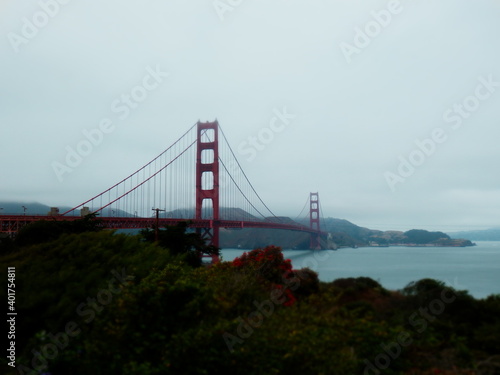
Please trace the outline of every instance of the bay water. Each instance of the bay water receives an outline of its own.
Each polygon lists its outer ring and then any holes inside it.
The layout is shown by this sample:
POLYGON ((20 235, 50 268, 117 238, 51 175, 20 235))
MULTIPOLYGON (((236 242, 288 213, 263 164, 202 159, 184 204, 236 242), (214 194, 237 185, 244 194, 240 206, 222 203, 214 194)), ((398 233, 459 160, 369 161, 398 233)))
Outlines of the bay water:
MULTIPOLYGON (((396 290, 404 288, 408 283, 425 278, 430 278, 442 281, 447 285, 459 290, 466 290, 476 298, 484 298, 492 294, 500 294, 500 241, 479 241, 475 247, 404 247, 400 246, 347 248, 332 250, 313 251, 309 250, 284 250, 284 257, 290 259, 294 269, 308 267, 317 272, 321 281, 327 282, 341 278, 366 276, 374 279, 387 289, 396 290)), ((249 250, 233 249, 222 249, 223 260, 229 261, 249 250)))

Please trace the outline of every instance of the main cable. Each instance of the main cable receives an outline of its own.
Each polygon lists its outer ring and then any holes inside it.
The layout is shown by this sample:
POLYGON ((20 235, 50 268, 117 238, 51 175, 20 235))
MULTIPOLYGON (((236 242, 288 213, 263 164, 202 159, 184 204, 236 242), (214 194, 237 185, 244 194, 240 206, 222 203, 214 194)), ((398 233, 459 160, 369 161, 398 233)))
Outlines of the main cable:
POLYGON ((232 149, 228 142, 226 137, 222 129, 219 124, 219 128, 228 147, 232 155, 241 171, 252 190, 263 205, 271 214, 276 219, 280 220, 263 201, 260 196, 256 191, 252 184, 249 180, 246 174, 241 166, 232 149))

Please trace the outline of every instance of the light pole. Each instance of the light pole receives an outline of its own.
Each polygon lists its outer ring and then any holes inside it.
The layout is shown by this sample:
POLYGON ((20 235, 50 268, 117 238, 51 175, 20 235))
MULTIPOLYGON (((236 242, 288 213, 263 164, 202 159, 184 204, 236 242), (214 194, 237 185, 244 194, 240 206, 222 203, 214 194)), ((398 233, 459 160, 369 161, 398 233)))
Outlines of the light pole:
POLYGON ((26 214, 27 207, 26 207, 23 205, 22 207, 24 211, 23 215, 25 216, 26 214))
POLYGON ((159 234, 159 212, 161 211, 165 211, 164 209, 154 208, 151 209, 154 211, 156 211, 156 217, 155 234, 155 241, 158 242, 159 234))

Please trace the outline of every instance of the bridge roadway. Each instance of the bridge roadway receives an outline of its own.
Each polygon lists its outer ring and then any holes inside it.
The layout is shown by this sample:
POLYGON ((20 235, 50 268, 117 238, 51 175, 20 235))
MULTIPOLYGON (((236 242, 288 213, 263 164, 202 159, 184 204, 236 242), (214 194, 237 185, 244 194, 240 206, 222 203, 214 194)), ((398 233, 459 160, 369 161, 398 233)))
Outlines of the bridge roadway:
MULTIPOLYGON (((250 228, 260 228, 288 230, 319 234, 321 236, 326 236, 327 232, 318 231, 308 227, 299 224, 281 223, 270 221, 249 221, 227 220, 214 220, 204 219, 198 220, 194 219, 174 218, 159 218, 158 223, 160 227, 177 225, 182 222, 189 221, 189 227, 198 228, 213 228, 218 224, 219 228, 237 229, 250 228)), ((72 221, 81 219, 81 216, 67 216, 9 215, 0 215, 0 233, 15 233, 23 226, 33 222, 42 220, 53 221, 72 221)), ((139 229, 156 226, 156 218, 128 217, 99 217, 98 219, 102 222, 105 229, 139 229)))

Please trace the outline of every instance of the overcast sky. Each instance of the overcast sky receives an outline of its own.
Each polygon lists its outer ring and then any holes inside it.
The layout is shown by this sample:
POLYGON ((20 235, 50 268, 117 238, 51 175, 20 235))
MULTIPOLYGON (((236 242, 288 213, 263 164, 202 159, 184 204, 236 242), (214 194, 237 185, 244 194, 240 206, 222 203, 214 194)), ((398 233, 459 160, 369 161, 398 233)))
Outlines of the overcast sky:
POLYGON ((317 0, 203 0, 151 1, 109 0, 101 2, 51 0, 31 1, 0 0, 0 158, 0 200, 36 201, 52 206, 77 204, 111 186, 157 155, 197 121, 217 118, 251 181, 275 214, 297 216, 310 192, 319 192, 324 216, 346 219, 363 226, 383 230, 420 228, 434 230, 478 229, 499 226, 500 208, 500 44, 500 3, 496 0, 387 1, 317 0), (68 146, 75 148, 86 132, 101 126, 108 132, 79 165, 58 179, 54 162, 64 164, 68 146), (140 85, 135 93, 140 102, 126 106, 121 97, 140 85), (101 124, 103 119, 113 119, 112 128, 101 124), (257 137, 258 146, 249 144, 249 137, 257 137))

